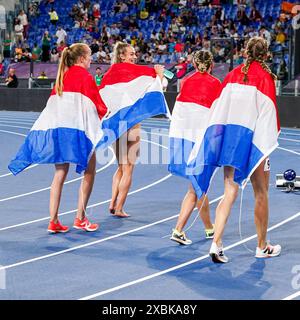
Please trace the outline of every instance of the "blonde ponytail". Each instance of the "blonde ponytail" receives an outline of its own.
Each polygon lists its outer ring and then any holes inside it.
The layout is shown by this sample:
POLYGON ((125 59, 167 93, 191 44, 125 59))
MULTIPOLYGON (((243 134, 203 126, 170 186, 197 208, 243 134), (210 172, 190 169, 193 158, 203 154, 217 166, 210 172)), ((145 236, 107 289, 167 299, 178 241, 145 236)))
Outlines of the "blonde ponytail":
POLYGON ((58 70, 55 87, 56 93, 60 96, 62 96, 63 90, 63 84, 65 72, 72 66, 77 63, 79 58, 87 55, 89 51, 89 47, 85 44, 81 43, 75 43, 77 44, 73 44, 69 47, 63 49, 59 65, 58 70))

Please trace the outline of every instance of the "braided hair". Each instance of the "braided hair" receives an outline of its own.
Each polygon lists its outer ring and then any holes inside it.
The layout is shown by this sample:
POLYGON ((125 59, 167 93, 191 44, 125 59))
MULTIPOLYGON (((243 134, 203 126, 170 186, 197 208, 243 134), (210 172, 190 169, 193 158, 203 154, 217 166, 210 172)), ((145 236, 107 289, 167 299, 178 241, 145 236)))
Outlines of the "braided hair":
POLYGON ((195 66, 200 73, 204 73, 207 72, 213 63, 213 56, 210 52, 202 50, 197 50, 199 51, 195 51, 193 54, 192 60, 195 66))
POLYGON ((248 42, 246 48, 246 52, 247 57, 245 62, 244 65, 241 70, 244 75, 243 81, 248 83, 248 76, 247 76, 250 66, 252 62, 257 61, 265 71, 269 73, 274 80, 278 79, 277 78, 275 74, 273 74, 269 67, 265 62, 264 59, 268 52, 268 46, 267 42, 264 38, 260 37, 252 37, 248 42))

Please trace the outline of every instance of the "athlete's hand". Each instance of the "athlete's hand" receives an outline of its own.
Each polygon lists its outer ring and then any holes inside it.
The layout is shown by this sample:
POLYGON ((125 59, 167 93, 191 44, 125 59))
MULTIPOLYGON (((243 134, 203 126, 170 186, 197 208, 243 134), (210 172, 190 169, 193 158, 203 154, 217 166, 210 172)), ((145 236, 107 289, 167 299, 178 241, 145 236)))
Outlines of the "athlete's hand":
POLYGON ((164 66, 160 65, 156 64, 158 65, 154 65, 154 69, 156 73, 160 78, 162 80, 164 76, 164 68, 165 70, 164 66))

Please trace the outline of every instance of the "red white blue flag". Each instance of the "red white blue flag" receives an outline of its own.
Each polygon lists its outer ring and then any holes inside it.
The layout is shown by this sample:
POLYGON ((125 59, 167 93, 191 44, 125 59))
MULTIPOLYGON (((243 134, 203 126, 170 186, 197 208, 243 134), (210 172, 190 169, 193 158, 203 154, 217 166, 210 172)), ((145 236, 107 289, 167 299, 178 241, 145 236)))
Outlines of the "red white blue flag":
POLYGON ((108 109, 108 113, 104 118, 102 124, 102 129, 104 134, 101 140, 97 147, 104 148, 111 144, 133 126, 150 117, 158 115, 169 115, 167 104, 163 92, 160 78, 157 76, 153 68, 127 63, 112 64, 110 69, 106 72, 102 80, 99 90, 103 106, 108 109))
POLYGON ((101 103, 99 93, 93 77, 84 68, 77 66, 72 66, 65 74, 63 92, 61 97, 53 90, 45 108, 33 126, 16 156, 9 164, 9 169, 13 174, 17 174, 33 163, 75 163, 77 166, 76 171, 80 173, 85 170, 97 144, 103 135, 101 128, 101 118, 106 114, 107 110, 105 106, 101 103))
POLYGON ((209 112, 210 108, 220 93, 221 85, 220 81, 207 73, 202 74, 197 72, 182 81, 180 93, 177 98, 172 115, 169 136, 169 147, 170 153, 168 170, 173 174, 186 178, 191 182, 197 194, 201 194, 201 186, 210 174, 210 172, 195 174, 191 173, 188 164, 192 152, 196 146, 197 142, 203 137, 207 124, 209 112))
POLYGON ((241 70, 243 65, 236 68, 227 75, 222 85, 222 92, 211 108, 205 134, 201 136, 189 159, 189 165, 192 169, 193 174, 203 174, 207 176, 206 180, 201 182, 198 194, 206 193, 213 174, 217 167, 228 166, 235 168, 234 181, 244 187, 252 174, 262 161, 273 151, 277 148, 278 144, 277 140, 280 130, 279 118, 276 103, 275 85, 274 81, 268 72, 264 70, 258 62, 252 62, 248 72, 248 82, 243 81, 244 75, 241 70))

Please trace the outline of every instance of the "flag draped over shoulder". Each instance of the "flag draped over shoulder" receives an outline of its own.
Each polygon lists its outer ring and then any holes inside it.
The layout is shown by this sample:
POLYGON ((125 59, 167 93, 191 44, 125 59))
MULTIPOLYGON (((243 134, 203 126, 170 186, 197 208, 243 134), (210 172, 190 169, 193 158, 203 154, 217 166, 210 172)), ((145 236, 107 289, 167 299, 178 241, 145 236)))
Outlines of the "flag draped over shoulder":
POLYGON ((102 104, 107 108, 109 112, 104 118, 102 123, 102 127, 104 134, 97 147, 104 148, 111 144, 129 129, 138 123, 150 117, 163 114, 168 115, 169 111, 163 94, 161 80, 156 74, 153 68, 127 63, 118 63, 112 65, 110 69, 105 73, 99 88, 102 104))
POLYGON ((202 193, 199 184, 206 181, 211 172, 207 172, 200 174, 194 174, 189 171, 188 162, 192 151, 200 137, 203 136, 207 125, 209 110, 212 104, 218 96, 220 92, 221 84, 219 80, 207 73, 202 74, 197 72, 182 81, 180 93, 177 97, 173 111, 169 134, 169 141, 170 161, 168 169, 171 173, 188 179, 192 184, 199 198, 202 193))
POLYGON ((16 156, 10 163, 8 168, 13 174, 17 174, 33 163, 75 163, 77 166, 76 171, 80 173, 85 170, 96 145, 103 135, 101 128, 101 118, 106 114, 107 110, 101 103, 99 93, 93 77, 84 68, 77 66, 73 66, 65 73, 64 80, 63 93, 61 97, 53 90, 45 108, 33 126, 16 156))
POLYGON ((279 134, 280 128, 278 113, 276 105, 276 99, 274 79, 264 70, 258 62, 252 62, 248 72, 248 83, 243 81, 244 74, 241 71, 242 65, 236 68, 228 74, 223 83, 221 95, 215 102, 210 111, 209 119, 205 135, 200 137, 199 142, 192 152, 193 156, 189 160, 189 166, 194 174, 207 174, 207 180, 201 181, 200 188, 202 192, 207 192, 210 180, 216 168, 223 166, 230 166, 235 168, 234 181, 243 187, 245 186, 251 175, 259 165, 278 145, 277 139, 279 134))

